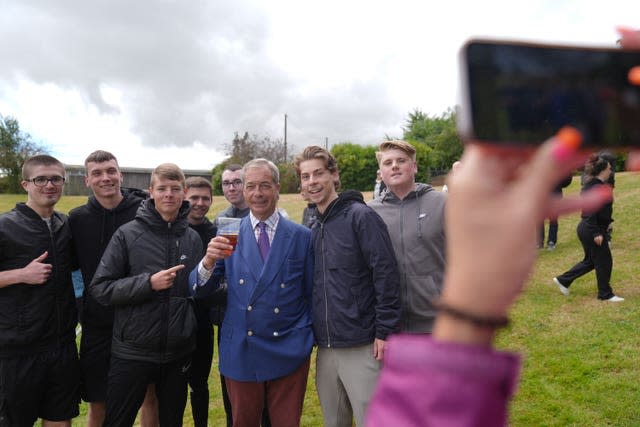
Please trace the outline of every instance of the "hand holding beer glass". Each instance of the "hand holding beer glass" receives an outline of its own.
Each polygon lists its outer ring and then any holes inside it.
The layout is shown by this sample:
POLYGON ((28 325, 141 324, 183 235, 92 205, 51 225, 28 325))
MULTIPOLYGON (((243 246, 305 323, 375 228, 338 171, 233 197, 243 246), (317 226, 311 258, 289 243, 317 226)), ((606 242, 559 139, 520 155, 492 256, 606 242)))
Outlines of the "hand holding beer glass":
POLYGON ((231 256, 236 246, 240 227, 241 219, 237 218, 221 217, 216 220, 217 224, 217 236, 210 240, 207 246, 204 258, 202 260, 204 268, 211 270, 217 261, 231 256))
POLYGON ((237 240, 240 228, 241 218, 223 217, 217 219, 217 224, 218 228, 217 235, 226 238, 229 242, 229 244, 234 247, 228 254, 229 257, 235 248, 237 244, 237 240))

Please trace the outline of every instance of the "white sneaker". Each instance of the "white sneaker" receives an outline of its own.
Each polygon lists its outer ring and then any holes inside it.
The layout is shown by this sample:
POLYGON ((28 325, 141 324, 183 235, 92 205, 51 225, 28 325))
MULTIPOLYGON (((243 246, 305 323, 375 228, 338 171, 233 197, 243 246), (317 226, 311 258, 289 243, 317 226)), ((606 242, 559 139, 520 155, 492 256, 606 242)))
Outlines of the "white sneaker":
POLYGON ((563 295, 569 295, 569 289, 560 283, 560 281, 555 277, 554 276, 553 281, 557 286, 563 295))
POLYGON ((612 302, 619 302, 624 301, 624 298, 615 295, 610 298, 605 300, 605 301, 612 302))

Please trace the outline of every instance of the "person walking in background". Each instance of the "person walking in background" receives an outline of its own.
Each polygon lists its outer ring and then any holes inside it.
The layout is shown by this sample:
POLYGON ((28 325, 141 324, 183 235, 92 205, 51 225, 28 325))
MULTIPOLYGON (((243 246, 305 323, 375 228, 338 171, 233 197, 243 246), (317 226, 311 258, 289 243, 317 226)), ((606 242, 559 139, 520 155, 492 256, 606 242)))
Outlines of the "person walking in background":
POLYGON ((187 398, 187 374, 195 345, 197 322, 189 297, 188 274, 201 259, 202 245, 199 235, 188 226, 187 216, 191 206, 185 199, 186 192, 184 175, 178 166, 169 163, 158 166, 152 173, 149 190, 150 198, 144 201, 138 210, 135 219, 120 227, 114 234, 102 257, 88 290, 100 304, 114 306, 112 353, 108 377, 105 426, 133 426, 137 411, 143 401, 148 384, 155 383, 155 391, 158 401, 158 416, 161 425, 181 425, 187 398))
POLYGON ((376 176, 373 194, 373 199, 375 200, 380 198, 385 190, 386 190, 386 185, 382 179, 380 170, 378 169, 376 172, 376 176))
POLYGON ((304 208, 302 218, 301 224, 309 228, 311 228, 316 221, 318 216, 318 211, 316 203, 311 202, 307 192, 301 188, 300 192, 301 196, 306 203, 307 201, 307 206, 304 208))
MULTIPOLYGON (((196 347, 192 355, 191 364, 188 375, 188 383, 191 389, 190 398, 194 427, 206 427, 208 423, 209 401, 208 379, 211 369, 213 354, 214 330, 209 314, 210 308, 209 301, 201 300, 194 300, 194 307, 198 324, 197 328, 196 347)), ((201 239, 203 248, 202 257, 209 242, 216 234, 217 228, 206 216, 212 204, 213 193, 210 181, 202 177, 189 177, 185 182, 187 191, 186 198, 191 206, 187 219, 190 227, 197 232, 201 239)))
MULTIPOLYGON (((596 211, 591 212, 587 211, 582 212, 581 220, 577 227, 577 233, 584 251, 584 258, 569 270, 552 279, 563 295, 568 295, 570 287, 573 281, 595 269, 598 289, 598 299, 611 302, 620 302, 625 299, 614 294, 610 284, 613 263, 612 256, 606 236, 608 228, 612 221, 612 201, 605 204, 596 211)), ((594 153, 585 164, 585 180, 582 190, 584 192, 605 185, 611 174, 612 166, 607 160, 594 153)))
MULTIPOLYGON (((455 161, 452 165, 450 172, 451 173, 455 172, 461 165, 461 162, 459 161, 455 161)), ((442 188, 442 192, 443 192, 447 193, 449 190, 448 185, 445 183, 442 188)))
POLYGON ((76 328, 76 336, 81 332, 81 328, 83 307, 83 298, 85 286, 82 277, 82 272, 78 269, 72 272, 72 281, 74 288, 74 293, 76 301, 76 307, 78 315, 78 320, 79 324, 76 328))
POLYGON ((325 427, 351 426, 354 418, 356 426, 363 427, 366 409, 378 376, 387 338, 396 329, 400 316, 399 277, 393 248, 384 222, 364 201, 362 194, 356 191, 348 190, 338 195, 339 175, 336 159, 326 150, 318 146, 310 146, 294 159, 294 166, 300 179, 302 192, 317 206, 318 214, 317 223, 312 227, 313 245, 315 261, 312 313, 317 350, 316 386, 322 410, 325 427))
MULTIPOLYGON (((550 252, 555 249, 557 243, 558 229, 558 217, 549 217, 549 230, 547 240, 547 248, 550 252)), ((552 193, 556 198, 562 198, 563 194, 563 189, 569 186, 572 180, 572 176, 570 173, 567 177, 557 184, 552 193)), ((544 220, 539 228, 540 231, 538 243, 538 248, 541 249, 545 246, 545 225, 544 220)))
MULTIPOLYGON (((110 152, 98 150, 91 153, 85 160, 85 185, 93 192, 85 204, 71 210, 69 214, 69 222, 72 232, 75 251, 85 287, 90 284, 103 254, 115 231, 122 225, 133 219, 143 199, 133 192, 122 190, 123 179, 116 157, 110 152)), ((110 361, 113 323, 113 307, 106 307, 98 303, 86 289, 83 295, 83 314, 82 323, 83 329, 80 344, 80 361, 82 369, 82 398, 88 402, 87 427, 101 427, 104 420, 108 373, 110 361)), ((151 391, 143 406, 142 427, 153 427, 157 425, 157 402, 153 393, 153 385, 151 391)))
POLYGON ((394 249, 400 276, 400 295, 402 311, 400 329, 405 332, 420 333, 431 333, 436 312, 432 303, 440 296, 446 263, 445 256, 444 209, 447 195, 434 189, 429 185, 415 182, 415 176, 417 172, 416 149, 406 141, 393 140, 382 142, 376 155, 383 180, 388 188, 381 198, 368 203, 381 217, 386 224, 394 249))
POLYGON ((36 155, 26 160, 22 168, 22 187, 27 193, 27 203, 17 203, 14 209, 0 217, 0 426, 32 426, 41 417, 43 427, 71 425, 71 419, 79 415, 80 387, 80 369, 75 338, 77 315, 71 273, 74 268, 71 231, 66 215, 53 210, 61 197, 65 179, 65 169, 61 162, 49 155, 36 155))
POLYGON ((225 378, 233 412, 233 426, 238 427, 258 427, 266 402, 273 425, 280 427, 299 426, 308 375, 310 354, 314 342, 311 319, 311 305, 313 281, 313 256, 310 230, 281 216, 277 209, 280 188, 278 168, 271 162, 264 159, 254 159, 243 167, 245 199, 250 209, 250 215, 242 219, 236 248, 224 236, 217 236, 209 243, 205 257, 190 277, 190 284, 197 298, 215 290, 226 276, 228 287, 228 304, 222 327, 219 357, 220 370, 225 378))

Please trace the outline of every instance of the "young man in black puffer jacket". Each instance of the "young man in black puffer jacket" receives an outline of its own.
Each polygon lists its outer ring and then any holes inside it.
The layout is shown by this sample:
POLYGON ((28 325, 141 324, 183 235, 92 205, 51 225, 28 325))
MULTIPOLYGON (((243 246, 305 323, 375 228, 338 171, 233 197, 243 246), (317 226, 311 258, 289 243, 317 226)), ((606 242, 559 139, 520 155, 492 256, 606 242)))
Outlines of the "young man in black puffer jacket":
POLYGON ((162 164, 155 169, 151 176, 150 197, 142 203, 134 220, 120 227, 115 233, 105 251, 89 288, 92 295, 100 304, 115 306, 112 353, 107 392, 105 426, 133 425, 138 409, 144 398, 148 383, 156 383, 160 425, 181 425, 187 396, 187 376, 192 352, 195 346, 196 319, 189 296, 188 275, 200 260, 202 252, 201 240, 197 233, 188 226, 187 215, 191 206, 185 199, 186 191, 184 175, 178 166, 171 164, 162 164))

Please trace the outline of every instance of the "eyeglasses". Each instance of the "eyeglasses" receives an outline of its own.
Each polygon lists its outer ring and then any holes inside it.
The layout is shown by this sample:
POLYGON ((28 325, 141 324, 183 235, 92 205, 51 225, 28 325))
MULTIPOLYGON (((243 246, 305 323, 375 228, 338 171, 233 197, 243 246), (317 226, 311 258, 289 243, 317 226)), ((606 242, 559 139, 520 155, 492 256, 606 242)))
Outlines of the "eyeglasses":
POLYGON ((243 183, 242 180, 238 179, 231 181, 222 181, 222 186, 227 188, 232 186, 238 188, 236 187, 241 187, 243 183))
POLYGON ((38 187, 42 187, 46 186, 48 182, 55 186, 62 186, 65 182, 65 178, 61 176, 46 177, 44 176, 38 176, 32 179, 28 179, 25 181, 31 182, 38 187))

